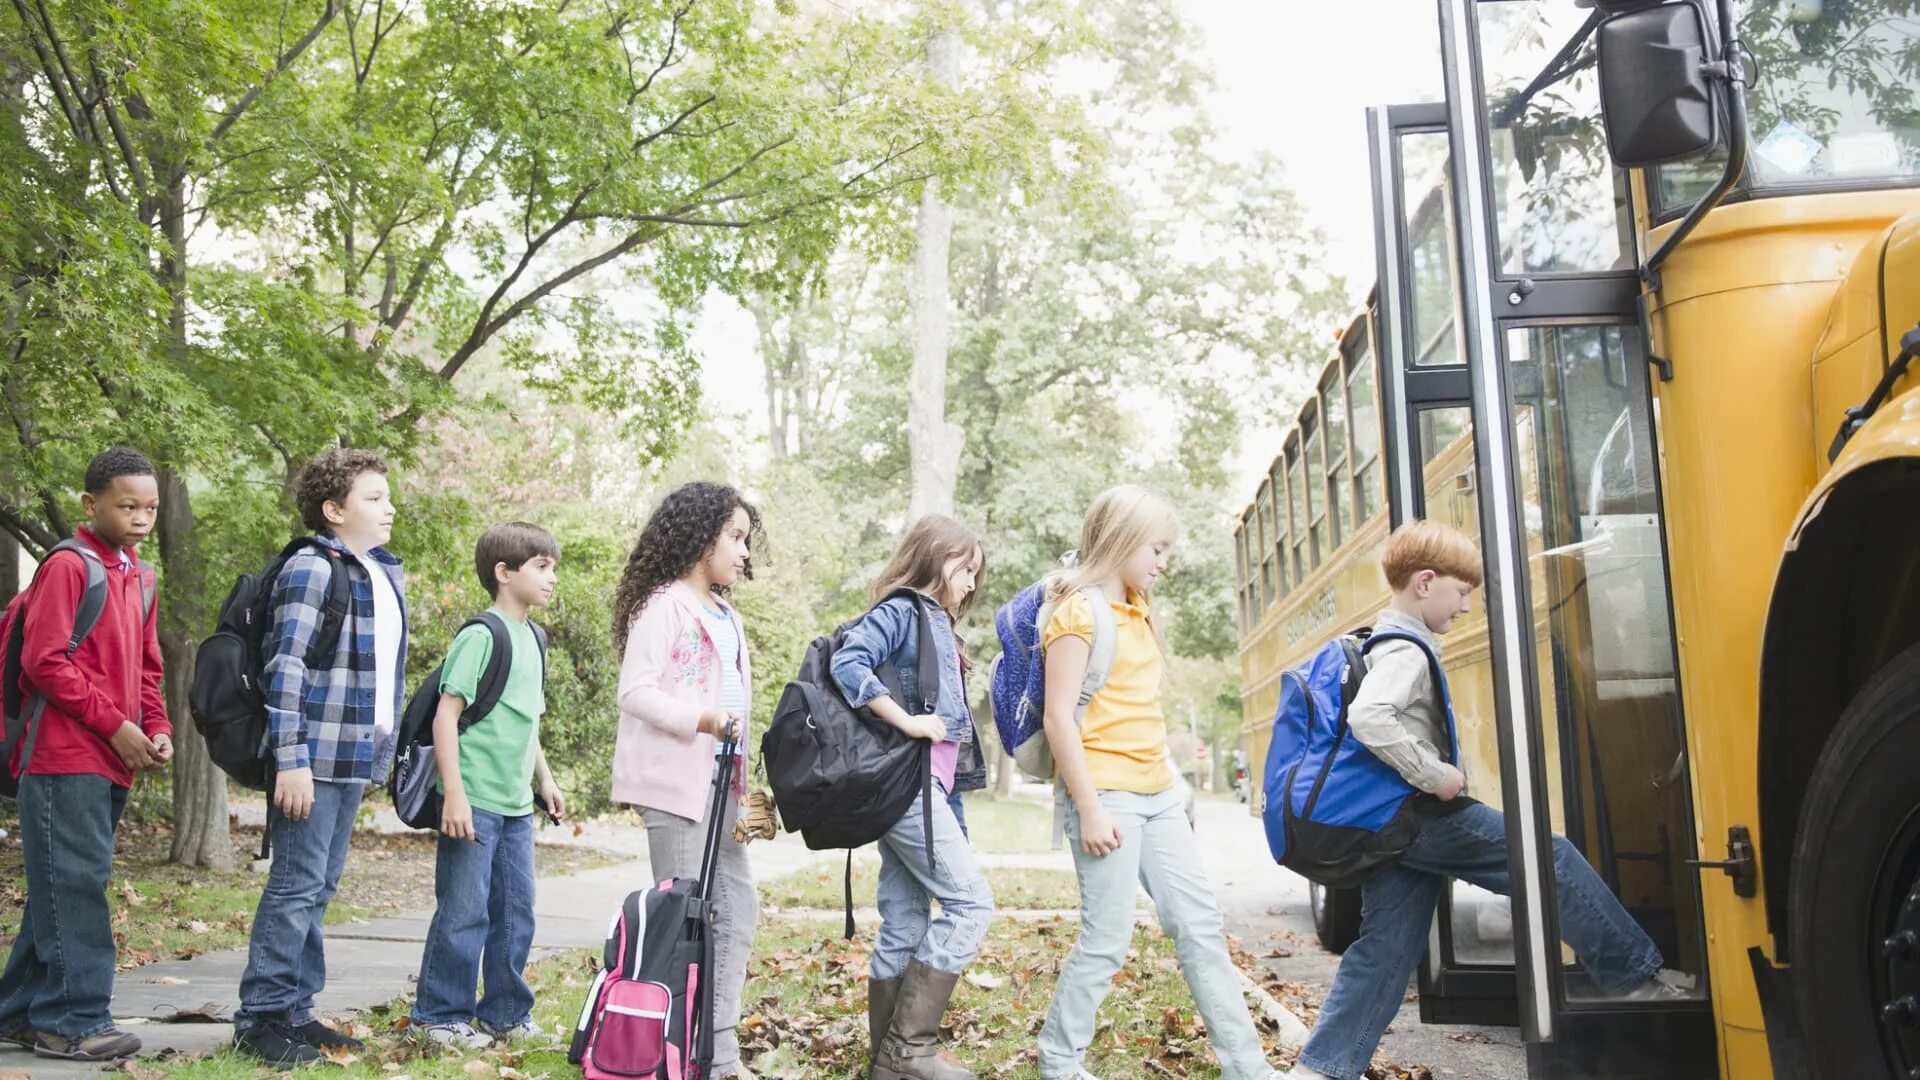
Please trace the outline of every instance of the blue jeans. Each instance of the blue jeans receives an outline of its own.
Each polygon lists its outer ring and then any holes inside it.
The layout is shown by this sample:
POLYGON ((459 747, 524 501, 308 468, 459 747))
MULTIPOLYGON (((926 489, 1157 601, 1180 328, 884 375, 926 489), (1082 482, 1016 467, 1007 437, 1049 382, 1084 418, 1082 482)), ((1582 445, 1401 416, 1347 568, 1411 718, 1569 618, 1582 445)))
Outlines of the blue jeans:
POLYGON ((963 794, 957 790, 947 795, 947 803, 952 812, 963 837, 971 838, 965 818, 963 794))
POLYGON ((523 977, 535 929, 534 904, 533 815, 506 817, 474 808, 475 841, 439 838, 436 865, 436 908, 424 949, 411 1023, 422 1026, 478 1019, 498 1031, 529 1020, 535 996, 523 977), (476 1005, 477 983, 484 980, 485 994, 476 1005))
POLYGON ((1241 976, 1229 956, 1220 909, 1197 855, 1198 846, 1187 814, 1188 786, 1181 783, 1154 795, 1102 790, 1098 797, 1122 835, 1121 847, 1105 856, 1089 855, 1081 844, 1080 814, 1068 799, 1066 827, 1074 857, 1081 899, 1081 935, 1061 968, 1039 1041, 1039 1074, 1048 1080, 1076 1077, 1096 1033, 1097 1013, 1133 943, 1135 888, 1143 884, 1154 904, 1163 930, 1173 939, 1180 967, 1202 1016, 1224 1080, 1265 1080, 1272 1072, 1243 996, 1241 976))
MULTIPOLYGON (((1300 1055, 1301 1063, 1339 1080, 1358 1077, 1366 1071, 1385 1028, 1398 1011, 1411 978, 1423 956, 1441 892, 1448 878, 1457 878, 1501 895, 1510 895, 1505 816, 1480 803, 1427 822, 1403 860, 1365 883, 1360 937, 1347 949, 1311 1036, 1300 1055)), ((1555 888, 1562 934, 1595 984, 1612 995, 1643 986, 1659 969, 1663 960, 1657 948, 1568 839, 1553 837, 1555 888)))
POLYGON ((243 1032, 263 1017, 278 1017, 298 1026, 314 1019, 314 999, 326 982, 323 921, 347 858, 353 825, 366 784, 315 781, 312 811, 306 821, 291 821, 270 806, 268 820, 272 846, 272 864, 251 931, 248 962, 240 983, 241 1006, 234 1017, 235 1032, 243 1032))
POLYGON ((911 958, 950 975, 961 973, 976 955, 990 925, 995 907, 991 888, 942 790, 936 783, 932 809, 933 866, 928 865, 929 835, 920 797, 880 841, 881 865, 876 901, 882 920, 870 961, 872 979, 901 978, 911 958), (937 917, 930 909, 934 898, 941 903, 937 917))
POLYGON ((113 1028, 110 1006, 117 960, 107 896, 117 829, 129 791, 96 774, 29 775, 21 777, 17 801, 28 892, 22 924, 0 982, 0 1032, 25 1024, 70 1040, 87 1038, 113 1028))

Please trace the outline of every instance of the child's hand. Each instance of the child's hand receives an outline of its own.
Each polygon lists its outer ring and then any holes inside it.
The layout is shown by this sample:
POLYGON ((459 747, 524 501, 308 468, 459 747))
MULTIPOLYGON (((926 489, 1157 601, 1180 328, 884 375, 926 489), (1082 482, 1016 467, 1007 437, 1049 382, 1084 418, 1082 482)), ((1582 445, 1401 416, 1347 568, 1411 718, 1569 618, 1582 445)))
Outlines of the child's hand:
POLYGON ((697 730, 701 733, 708 734, 724 741, 738 740, 740 732, 740 723, 738 715, 729 710, 706 710, 699 718, 697 730))
POLYGON ((898 725, 902 731, 912 737, 937 742, 944 740, 947 734, 947 726, 944 720, 933 713, 907 717, 905 722, 898 725))
POLYGON ((129 769, 136 772, 154 767, 160 762, 154 744, 137 725, 130 721, 124 721, 109 739, 111 747, 129 769))
POLYGON ((1103 857, 1122 847, 1122 834, 1103 805, 1096 803, 1089 807, 1080 808, 1079 819, 1082 846, 1086 852, 1094 856, 1103 857))
POLYGON ((449 792, 443 796, 443 810, 440 830, 443 835, 451 839, 477 841, 471 804, 463 793, 457 794, 449 792))
POLYGON ((282 770, 276 774, 273 804, 289 821, 304 821, 310 816, 314 802, 314 781, 311 768, 282 770))
POLYGON ((163 766, 170 762, 173 756, 174 750, 173 744, 170 736, 164 733, 153 736, 152 740, 158 765, 163 766))
POLYGON ((1447 776, 1433 794, 1442 801, 1449 801, 1460 795, 1464 789, 1466 781, 1463 772, 1455 766, 1446 764, 1447 776))
POLYGON ((563 794, 556 784, 549 782, 542 785, 540 792, 541 799, 545 804, 550 815, 556 821, 565 818, 567 810, 563 794))

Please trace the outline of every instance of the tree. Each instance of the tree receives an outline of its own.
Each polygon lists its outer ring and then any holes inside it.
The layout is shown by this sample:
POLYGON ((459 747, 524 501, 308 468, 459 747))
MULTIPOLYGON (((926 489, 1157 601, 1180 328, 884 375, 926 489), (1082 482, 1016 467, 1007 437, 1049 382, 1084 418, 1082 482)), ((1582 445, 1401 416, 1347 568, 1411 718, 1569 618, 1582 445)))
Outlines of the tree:
MULTIPOLYGON (((949 270, 953 211, 936 180, 923 185, 915 231, 915 259, 909 292, 913 321, 912 367, 907 416, 913 478, 909 517, 916 518, 930 513, 950 514, 953 508, 954 488, 965 431, 946 417, 950 307, 949 270)), ((935 29, 926 40, 928 78, 938 88, 949 90, 958 85, 960 74, 960 40, 950 29, 935 29)))
MULTIPOLYGON (((814 266, 851 221, 880 221, 928 177, 974 175, 1047 129, 1044 105, 1009 78, 931 98, 902 73, 918 42, 887 19, 773 8, 746 0, 653 2, 613 9, 560 0, 521 5, 487 0, 316 0, 296 27, 279 5, 76 1, 53 10, 22 1, 0 35, 0 84, 22 108, 7 111, 0 147, 20 208, 0 229, 10 288, 0 327, 7 404, 18 441, 0 452, 0 527, 42 552, 71 525, 70 481, 93 448, 118 440, 142 443, 164 464, 160 546, 169 703, 182 727, 193 642, 207 627, 212 564, 258 562, 263 540, 288 525, 284 484, 309 453, 336 442, 375 447, 404 463, 420 448, 422 426, 454 400, 448 384, 479 357, 496 352, 529 385, 616 414, 654 457, 668 452, 695 407, 684 315, 708 287, 730 287, 752 265, 814 266), (594 294, 630 280, 652 301, 622 308, 594 294), (241 519, 210 523, 198 511, 212 497, 241 519), (209 550, 207 526, 235 549, 209 550)), ((184 730, 176 782, 176 859, 207 864, 228 858, 221 780, 184 730)))

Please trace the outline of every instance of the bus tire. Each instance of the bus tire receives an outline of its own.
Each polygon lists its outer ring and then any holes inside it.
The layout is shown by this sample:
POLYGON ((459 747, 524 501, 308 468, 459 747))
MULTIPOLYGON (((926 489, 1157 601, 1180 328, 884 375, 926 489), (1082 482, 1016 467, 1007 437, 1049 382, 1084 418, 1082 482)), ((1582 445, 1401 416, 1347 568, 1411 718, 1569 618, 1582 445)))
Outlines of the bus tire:
POLYGON ((1790 888, 1791 964, 1793 994, 1810 1059, 1821 1076, 1904 1076, 1920 1063, 1920 1028, 1882 1019, 1889 1005, 1920 991, 1920 955, 1890 958, 1882 954, 1888 940, 1903 931, 1920 930, 1920 905, 1907 900, 1920 890, 1920 733, 1920 645, 1904 651, 1873 676, 1845 710, 1812 773, 1795 842, 1790 888))
POLYGON ((1322 947, 1335 954, 1343 953, 1359 936, 1362 906, 1362 890, 1358 888, 1329 888, 1309 881, 1309 901, 1317 937, 1322 947))

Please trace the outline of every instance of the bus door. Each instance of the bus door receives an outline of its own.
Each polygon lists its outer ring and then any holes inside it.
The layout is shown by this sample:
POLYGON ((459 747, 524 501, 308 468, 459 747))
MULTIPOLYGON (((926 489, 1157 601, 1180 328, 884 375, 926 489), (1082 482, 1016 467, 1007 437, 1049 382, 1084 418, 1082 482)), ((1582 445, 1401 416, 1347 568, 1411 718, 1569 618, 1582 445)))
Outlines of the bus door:
MULTIPOLYGON (((1592 12, 1568 0, 1439 0, 1447 150, 1441 181, 1450 256, 1437 272, 1422 251, 1418 206, 1382 205, 1382 264, 1400 271, 1400 304, 1380 303, 1384 340, 1407 346, 1386 365, 1388 387, 1404 386, 1390 468, 1397 513, 1435 513, 1434 494, 1474 505, 1445 510, 1474 524, 1488 572, 1479 641, 1453 633, 1445 644, 1456 703, 1480 714, 1460 721, 1471 794, 1504 811, 1508 826, 1510 896, 1500 899, 1454 886, 1422 979, 1422 1016, 1435 1020, 1519 1021, 1533 1077, 1716 1077, 1718 1073, 1705 958, 1688 761, 1668 593, 1653 384, 1659 377, 1635 319, 1636 265, 1628 184, 1607 159, 1587 30, 1592 12), (1590 979, 1561 939, 1554 836, 1565 836, 1661 952, 1662 982, 1629 996, 1590 979), (1450 274, 1455 341, 1471 450, 1469 477, 1456 479, 1431 444, 1452 431, 1421 429, 1421 275, 1450 274)), ((1375 116, 1376 150, 1417 137, 1391 109, 1375 116)), ((1376 186, 1386 192, 1405 179, 1404 154, 1376 162, 1376 186)))

